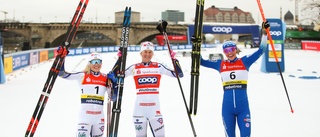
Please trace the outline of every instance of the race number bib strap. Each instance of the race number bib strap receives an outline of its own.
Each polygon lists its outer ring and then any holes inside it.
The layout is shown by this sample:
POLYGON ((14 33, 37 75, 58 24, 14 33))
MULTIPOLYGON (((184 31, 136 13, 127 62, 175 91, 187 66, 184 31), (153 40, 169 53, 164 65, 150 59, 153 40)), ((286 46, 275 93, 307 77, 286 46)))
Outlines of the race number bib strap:
POLYGON ((88 104, 92 104, 103 105, 104 103, 104 98, 103 96, 91 95, 81 95, 81 103, 84 104, 82 103, 88 104))

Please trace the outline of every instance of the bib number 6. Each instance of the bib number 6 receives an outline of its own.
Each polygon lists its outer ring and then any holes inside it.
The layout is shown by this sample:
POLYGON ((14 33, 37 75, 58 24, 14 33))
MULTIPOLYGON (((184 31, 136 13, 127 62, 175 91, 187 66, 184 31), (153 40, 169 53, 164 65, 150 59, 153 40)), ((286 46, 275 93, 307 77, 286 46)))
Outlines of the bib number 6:
POLYGON ((236 77, 236 76, 235 72, 231 72, 229 76, 230 76, 230 79, 235 79, 236 77))

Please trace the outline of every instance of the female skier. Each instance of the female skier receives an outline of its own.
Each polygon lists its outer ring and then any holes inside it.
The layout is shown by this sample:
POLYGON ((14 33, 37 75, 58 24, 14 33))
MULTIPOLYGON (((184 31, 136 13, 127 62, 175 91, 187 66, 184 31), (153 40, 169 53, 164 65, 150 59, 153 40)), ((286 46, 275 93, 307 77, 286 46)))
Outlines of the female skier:
MULTIPOLYGON (((153 43, 149 42, 141 42, 141 49, 140 53, 142 60, 141 62, 132 65, 128 67, 125 71, 125 77, 129 76, 133 76, 135 82, 136 88, 136 99, 134 107, 133 117, 133 121, 135 128, 136 133, 136 137, 147 137, 147 124, 149 124, 154 137, 164 137, 165 135, 164 121, 160 109, 159 95, 159 91, 160 81, 162 74, 172 77, 176 77, 175 72, 167 68, 163 65, 161 63, 153 62, 151 60, 154 54, 154 47, 153 43)), ((177 59, 175 59, 175 52, 171 51, 171 56, 175 63, 178 73, 179 77, 183 77, 183 73, 177 59)), ((115 73, 119 70, 117 62, 112 71, 115 73)), ((123 55, 119 50, 118 55, 119 56, 123 55)))
MULTIPOLYGON (((214 69, 220 72, 221 76, 224 93, 222 107, 222 117, 225 130, 226 137, 235 137, 235 126, 237 121, 240 132, 240 137, 250 137, 251 131, 251 119, 249 106, 247 94, 247 84, 249 67, 262 55, 267 45, 267 37, 264 33, 261 38, 260 48, 255 52, 253 54, 238 58, 236 54, 240 52, 235 43, 231 41, 227 41, 223 43, 222 47, 227 60, 217 60, 213 61, 205 60, 201 57, 201 64, 202 66, 214 69)), ((267 21, 262 24, 262 32, 269 28, 270 26, 267 21)))
POLYGON ((97 137, 103 136, 104 128, 105 125, 103 108, 105 97, 107 101, 111 96, 112 82, 115 82, 113 78, 115 76, 111 74, 105 74, 100 72, 102 64, 102 56, 98 53, 91 53, 88 58, 88 63, 86 67, 83 72, 71 73, 66 72, 63 64, 60 71, 59 76, 67 80, 77 80, 79 84, 80 88, 81 96, 80 95, 81 102, 78 120, 77 137, 97 137))

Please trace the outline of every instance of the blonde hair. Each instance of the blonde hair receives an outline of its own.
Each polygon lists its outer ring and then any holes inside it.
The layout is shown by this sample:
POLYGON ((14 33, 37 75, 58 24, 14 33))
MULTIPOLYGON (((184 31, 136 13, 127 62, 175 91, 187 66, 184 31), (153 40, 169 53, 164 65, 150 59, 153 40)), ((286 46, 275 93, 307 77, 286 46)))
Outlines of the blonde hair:
POLYGON ((241 51, 238 47, 237 49, 236 52, 239 56, 239 54, 241 51))
POLYGON ((89 74, 90 74, 91 70, 90 66, 90 62, 89 61, 84 70, 84 73, 89 74))

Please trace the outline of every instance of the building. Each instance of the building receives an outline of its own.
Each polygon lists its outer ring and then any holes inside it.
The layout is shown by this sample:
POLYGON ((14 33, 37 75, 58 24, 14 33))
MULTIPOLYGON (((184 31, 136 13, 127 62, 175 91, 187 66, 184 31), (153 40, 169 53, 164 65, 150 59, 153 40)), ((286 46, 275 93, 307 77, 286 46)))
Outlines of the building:
POLYGON ((184 22, 184 17, 185 19, 184 14, 184 12, 181 12, 177 10, 167 10, 161 13, 161 17, 162 19, 167 21, 169 22, 173 22, 177 23, 180 22, 184 22))
MULTIPOLYGON (((177 10, 167 10, 161 13, 161 15, 162 19, 167 21, 170 22, 175 22, 175 23, 179 22, 183 22, 184 20, 184 12, 181 12, 177 10)), ((141 22, 141 17, 140 12, 137 12, 131 11, 131 22, 141 22)), ((115 12, 115 23, 121 23, 123 22, 124 12, 125 11, 118 11, 120 12, 115 12)))
POLYGON ((294 25, 294 16, 289 10, 284 16, 284 22, 288 25, 294 25))
MULTIPOLYGON (((118 11, 120 12, 115 12, 115 23, 123 23, 124 13, 124 11, 118 11)), ((140 22, 140 12, 131 11, 131 22, 134 22, 132 23, 136 22, 140 22)))
POLYGON ((231 23, 240 23, 255 24, 255 22, 250 12, 246 12, 242 10, 235 6, 234 8, 221 8, 215 7, 214 5, 204 10, 204 16, 203 18, 204 22, 212 22, 231 23))

